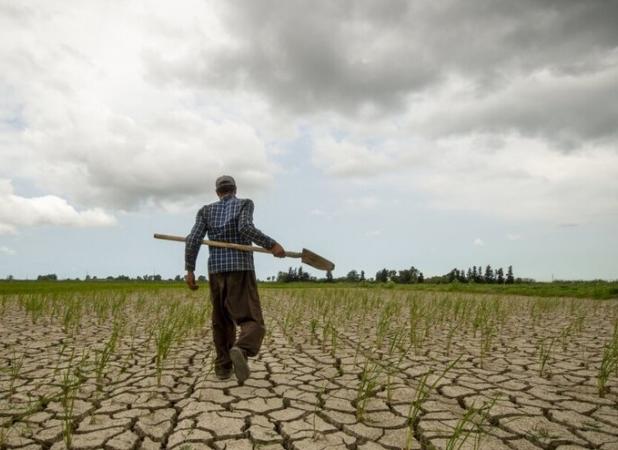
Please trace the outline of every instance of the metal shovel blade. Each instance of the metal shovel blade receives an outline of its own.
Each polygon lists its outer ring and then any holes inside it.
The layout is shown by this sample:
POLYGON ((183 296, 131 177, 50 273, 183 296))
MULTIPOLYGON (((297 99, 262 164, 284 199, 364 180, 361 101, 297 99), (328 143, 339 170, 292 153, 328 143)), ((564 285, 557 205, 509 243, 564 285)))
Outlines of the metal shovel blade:
POLYGON ((301 255, 301 262, 320 270, 331 271, 333 270, 335 266, 333 262, 330 261, 307 249, 303 249, 301 255))

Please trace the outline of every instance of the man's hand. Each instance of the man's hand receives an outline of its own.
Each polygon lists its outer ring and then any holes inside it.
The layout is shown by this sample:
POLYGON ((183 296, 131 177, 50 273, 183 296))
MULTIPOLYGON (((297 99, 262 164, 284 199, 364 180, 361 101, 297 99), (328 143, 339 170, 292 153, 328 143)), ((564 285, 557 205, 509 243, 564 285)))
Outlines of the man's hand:
POLYGON ((276 243, 275 244, 270 250, 272 254, 276 257, 283 258, 285 257, 285 251, 283 247, 280 244, 276 243))
POLYGON ((185 279, 188 286, 191 290, 196 290, 200 287, 196 284, 195 280, 195 276, 193 271, 188 271, 186 276, 185 279))

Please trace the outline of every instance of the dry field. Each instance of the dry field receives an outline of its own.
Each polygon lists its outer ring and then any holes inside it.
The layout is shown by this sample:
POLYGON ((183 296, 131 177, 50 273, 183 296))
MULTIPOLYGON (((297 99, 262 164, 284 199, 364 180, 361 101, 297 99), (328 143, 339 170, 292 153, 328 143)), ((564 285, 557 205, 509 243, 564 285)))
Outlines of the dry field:
POLYGON ((486 296, 369 289, 263 289, 262 296, 268 331, 260 357, 251 360, 252 376, 242 387, 234 381, 218 381, 213 374, 209 324, 210 309, 204 288, 197 292, 165 290, 16 295, 0 297, 0 448, 153 449, 165 448, 190 449, 420 449, 618 449, 618 303, 609 301, 486 296))

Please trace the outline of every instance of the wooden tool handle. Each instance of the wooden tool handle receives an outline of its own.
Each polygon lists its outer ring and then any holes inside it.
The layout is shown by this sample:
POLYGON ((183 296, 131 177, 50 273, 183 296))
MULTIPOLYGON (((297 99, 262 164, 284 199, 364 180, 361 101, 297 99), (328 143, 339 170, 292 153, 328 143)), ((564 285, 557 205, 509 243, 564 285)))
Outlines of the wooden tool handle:
MULTIPOLYGON (((249 245, 245 245, 218 241, 203 240, 201 244, 213 247, 234 249, 242 251, 258 252, 263 253, 272 254, 270 250, 261 247, 249 245)), ((158 239, 182 242, 186 241, 185 237, 154 233, 154 238, 158 239)), ((303 257, 301 252, 285 252, 286 257, 299 258, 303 257)))

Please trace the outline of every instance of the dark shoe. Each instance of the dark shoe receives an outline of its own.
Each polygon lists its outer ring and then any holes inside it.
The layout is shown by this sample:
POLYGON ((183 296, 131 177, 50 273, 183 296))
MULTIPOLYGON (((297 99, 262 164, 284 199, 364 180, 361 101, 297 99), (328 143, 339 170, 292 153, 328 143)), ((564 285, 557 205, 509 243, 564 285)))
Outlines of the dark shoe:
POLYGON ((229 368, 215 368, 215 373, 216 377, 220 380, 226 380, 230 378, 232 373, 232 369, 231 367, 229 368))
POLYGON ((243 351, 239 348, 234 346, 230 350, 230 358, 232 362, 235 374, 238 381, 239 385, 243 385, 245 380, 249 378, 250 372, 247 360, 243 351))

